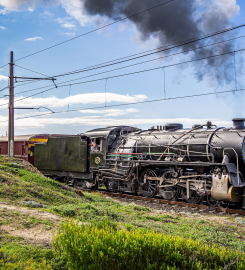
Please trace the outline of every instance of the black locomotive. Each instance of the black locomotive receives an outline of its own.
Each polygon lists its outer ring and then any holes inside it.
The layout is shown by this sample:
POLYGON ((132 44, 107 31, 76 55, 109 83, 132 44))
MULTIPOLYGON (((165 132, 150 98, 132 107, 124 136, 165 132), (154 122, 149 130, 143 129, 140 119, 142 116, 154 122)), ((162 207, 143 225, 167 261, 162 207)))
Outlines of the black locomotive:
POLYGON ((146 197, 152 197, 159 194, 164 200, 176 200, 181 199, 190 203, 201 203, 204 199, 210 206, 214 206, 220 201, 245 207, 244 191, 245 183, 245 129, 244 125, 245 119, 233 119, 233 128, 216 127, 210 122, 203 125, 196 125, 191 129, 183 129, 183 124, 168 124, 147 130, 141 130, 127 126, 100 128, 75 136, 51 136, 46 143, 35 144, 35 152, 34 165, 44 174, 55 179, 72 184, 77 187, 94 188, 104 186, 109 190, 115 192, 128 192, 140 194, 146 197))

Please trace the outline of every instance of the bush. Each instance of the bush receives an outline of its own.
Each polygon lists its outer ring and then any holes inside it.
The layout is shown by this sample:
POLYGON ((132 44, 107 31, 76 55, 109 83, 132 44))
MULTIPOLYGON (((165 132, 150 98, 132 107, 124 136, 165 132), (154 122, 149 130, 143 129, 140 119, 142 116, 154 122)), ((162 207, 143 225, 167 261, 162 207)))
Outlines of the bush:
MULTIPOLYGON (((132 270, 145 269, 149 270, 158 269, 166 269, 170 270, 177 269, 224 269, 224 265, 238 258, 239 252, 234 252, 217 246, 212 248, 201 244, 192 240, 185 241, 183 238, 163 235, 152 231, 140 230, 140 229, 128 231, 124 228, 116 229, 107 224, 99 228, 95 225, 90 225, 80 224, 72 220, 67 220, 60 225, 57 233, 53 240, 53 244, 56 251, 66 257, 68 269, 111 270, 132 270)), ((243 254, 235 266, 235 269, 245 269, 245 258, 243 254)))

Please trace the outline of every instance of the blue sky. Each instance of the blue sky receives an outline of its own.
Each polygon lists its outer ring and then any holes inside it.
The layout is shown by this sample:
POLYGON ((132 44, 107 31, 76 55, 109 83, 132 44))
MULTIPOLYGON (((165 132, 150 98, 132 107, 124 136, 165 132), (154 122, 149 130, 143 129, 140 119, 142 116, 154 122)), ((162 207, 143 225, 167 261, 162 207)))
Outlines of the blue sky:
MULTIPOLYGON (((158 125, 163 125, 167 122, 182 122, 185 127, 190 127, 194 124, 202 124, 209 120, 220 126, 230 126, 232 117, 244 117, 244 92, 221 94, 199 97, 111 108, 105 108, 98 110, 93 109, 18 120, 16 119, 35 114, 49 112, 43 108, 39 111, 35 110, 15 110, 15 134, 62 133, 77 134, 93 128, 112 125, 133 125, 144 129, 158 125)), ((235 90, 235 71, 230 69, 232 79, 227 83, 219 84, 209 76, 204 76, 203 81, 198 81, 195 75, 199 68, 190 64, 185 64, 177 66, 165 68, 165 82, 163 69, 112 79, 108 79, 105 93, 106 80, 90 83, 69 86, 52 90, 15 103, 15 107, 36 107, 45 106, 54 111, 91 108, 96 106, 115 105, 122 103, 151 100, 165 97, 164 90, 164 84, 167 98, 206 93, 235 90)), ((15 0, 0 0, 0 67, 9 62, 10 51, 14 50, 14 58, 17 59, 89 31, 95 29, 95 18, 84 14, 77 7, 79 0, 70 1, 58 0, 56 5, 41 5, 39 1, 30 1, 31 5, 24 5, 29 1, 15 0)), ((17 65, 51 76, 94 65, 129 55, 156 48, 157 44, 156 37, 144 41, 140 40, 138 31, 132 23, 121 23, 75 40, 33 56, 16 62, 17 65)), ((245 23, 245 2, 241 0, 215 0, 219 5, 220 11, 227 15, 230 27, 245 23), (226 8, 222 5, 222 1, 231 3, 226 8), (233 14, 232 10, 240 10, 240 11, 233 14)), ((89 78, 83 80, 102 78, 147 69, 154 68, 190 60, 192 56, 180 54, 175 56, 89 78)), ((237 89, 245 88, 243 60, 245 55, 244 51, 236 53, 236 65, 237 89)), ((37 93, 41 90, 18 95, 17 93, 52 84, 52 82, 42 81, 19 87, 20 82, 16 83, 16 99, 37 93)), ((0 113, 2 121, 6 121, 8 116, 7 105, 1 106, 7 102, 8 90, 0 92, 0 113)), ((57 79, 57 83, 78 78, 114 68, 110 68, 78 74, 57 79)), ((0 88, 7 86, 8 66, 0 70, 0 88)), ((15 76, 42 76, 20 68, 15 66, 15 76)), ((239 38, 234 45, 235 50, 245 49, 245 38, 239 38)), ((0 122, 0 135, 6 133, 7 127, 7 122, 0 122)), ((233 37, 245 35, 245 29, 242 28, 233 32, 233 37)), ((232 35, 222 34, 216 41, 230 39, 232 35)), ((135 63, 160 57, 161 55, 155 55, 133 62, 135 63)), ((111 19, 103 18, 99 25, 107 24, 111 19)), ((230 63, 233 64, 234 57, 230 56, 230 63)), ((213 30, 206 33, 219 30, 214 25, 213 30)), ((209 39, 208 44, 215 42, 209 39)), ((171 44, 167 39, 165 44, 171 44)), ((121 67, 128 64, 124 64, 115 67, 121 67)))

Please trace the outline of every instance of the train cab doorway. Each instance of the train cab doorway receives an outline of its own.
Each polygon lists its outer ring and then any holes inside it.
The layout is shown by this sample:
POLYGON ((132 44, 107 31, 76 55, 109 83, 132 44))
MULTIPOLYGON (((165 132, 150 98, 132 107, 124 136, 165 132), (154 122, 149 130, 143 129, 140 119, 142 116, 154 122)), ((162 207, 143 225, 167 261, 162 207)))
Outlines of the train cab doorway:
POLYGON ((90 168, 97 168, 101 166, 105 165, 106 153, 106 140, 107 139, 99 137, 101 138, 91 138, 90 141, 90 168))

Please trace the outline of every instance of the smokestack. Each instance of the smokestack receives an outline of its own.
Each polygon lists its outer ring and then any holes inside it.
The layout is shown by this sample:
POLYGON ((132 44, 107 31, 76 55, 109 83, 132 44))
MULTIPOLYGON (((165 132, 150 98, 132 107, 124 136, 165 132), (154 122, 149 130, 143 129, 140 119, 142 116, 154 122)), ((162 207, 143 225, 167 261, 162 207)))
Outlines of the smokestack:
POLYGON ((241 129, 245 128, 244 124, 245 120, 244 118, 235 118, 231 121, 233 121, 233 129, 241 129))

